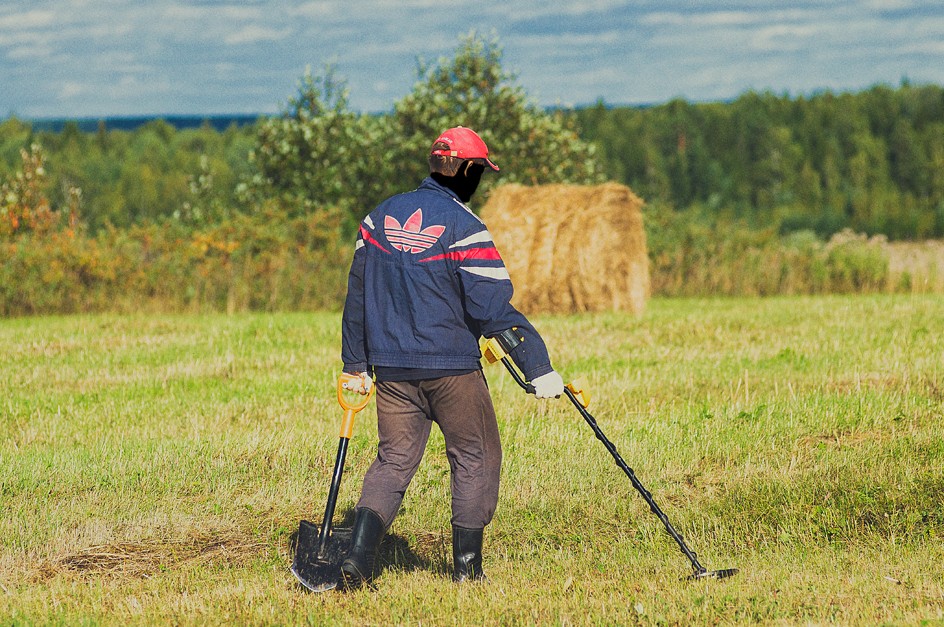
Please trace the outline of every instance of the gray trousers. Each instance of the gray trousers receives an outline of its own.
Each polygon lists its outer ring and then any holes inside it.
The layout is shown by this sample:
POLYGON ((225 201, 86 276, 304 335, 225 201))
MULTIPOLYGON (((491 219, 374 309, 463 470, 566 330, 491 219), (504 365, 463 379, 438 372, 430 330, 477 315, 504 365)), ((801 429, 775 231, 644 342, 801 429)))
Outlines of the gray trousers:
POLYGON ((433 422, 437 423, 444 436, 447 457, 451 469, 452 525, 472 529, 484 528, 491 520, 497 507, 502 452, 495 413, 483 373, 478 371, 468 374, 427 380, 400 382, 377 382, 376 400, 377 404, 379 443, 377 456, 365 475, 360 499, 357 506, 371 509, 381 517, 387 527, 391 524, 423 456, 433 422))

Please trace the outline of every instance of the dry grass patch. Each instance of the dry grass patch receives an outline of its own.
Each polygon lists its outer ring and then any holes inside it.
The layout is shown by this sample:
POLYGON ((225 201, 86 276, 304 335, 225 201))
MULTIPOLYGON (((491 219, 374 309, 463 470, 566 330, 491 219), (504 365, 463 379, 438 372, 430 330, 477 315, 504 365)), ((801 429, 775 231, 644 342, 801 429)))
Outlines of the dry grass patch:
POLYGON ((268 550, 267 543, 244 532, 212 530, 202 531, 195 530, 187 534, 178 536, 158 536, 139 540, 115 542, 90 546, 73 553, 48 558, 32 569, 29 578, 33 583, 42 583, 64 574, 102 576, 118 578, 148 578, 160 572, 197 565, 234 567, 247 564, 263 556, 268 550))
POLYGON ((944 241, 936 240, 929 240, 922 242, 884 242, 883 246, 889 258, 889 273, 893 283, 907 291, 922 293, 944 293, 944 241))

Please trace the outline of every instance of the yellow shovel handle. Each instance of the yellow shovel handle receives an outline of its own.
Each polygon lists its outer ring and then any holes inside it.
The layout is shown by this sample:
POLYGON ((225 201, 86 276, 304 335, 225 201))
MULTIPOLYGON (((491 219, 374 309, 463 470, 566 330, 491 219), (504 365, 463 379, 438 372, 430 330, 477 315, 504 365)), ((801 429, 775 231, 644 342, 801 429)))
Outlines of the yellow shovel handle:
POLYGON ((351 403, 345 395, 343 385, 348 382, 360 380, 360 376, 347 373, 342 373, 338 378, 337 392, 338 402, 345 411, 342 421, 340 433, 340 437, 346 439, 351 439, 353 432, 354 418, 356 414, 367 406, 373 395, 375 386, 371 386, 367 394, 361 396, 360 400, 355 403, 351 403))

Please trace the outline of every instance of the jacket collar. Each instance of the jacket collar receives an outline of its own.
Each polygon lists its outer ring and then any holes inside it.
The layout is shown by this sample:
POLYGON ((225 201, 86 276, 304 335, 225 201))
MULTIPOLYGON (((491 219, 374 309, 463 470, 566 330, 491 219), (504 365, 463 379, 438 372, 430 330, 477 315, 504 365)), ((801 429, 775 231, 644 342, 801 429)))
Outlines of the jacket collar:
POLYGON ((450 196, 457 201, 461 202, 458 197, 457 194, 450 189, 440 184, 434 179, 431 177, 426 177, 420 185, 418 189, 426 189, 446 194, 450 196))

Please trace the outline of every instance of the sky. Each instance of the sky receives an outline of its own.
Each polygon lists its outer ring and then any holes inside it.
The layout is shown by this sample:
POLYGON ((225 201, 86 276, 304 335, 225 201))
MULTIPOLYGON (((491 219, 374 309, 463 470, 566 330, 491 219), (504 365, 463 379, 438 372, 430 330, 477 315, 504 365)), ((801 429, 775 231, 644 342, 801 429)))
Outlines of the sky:
POLYGON ((858 91, 877 84, 944 84, 944 2, 940 0, 635 0, 526 0, 463 2, 444 0, 4 0, 0 6, 0 118, 90 118, 122 116, 267 114, 282 111, 309 67, 317 77, 330 65, 347 84, 351 110, 384 113, 414 88, 419 60, 430 65, 455 55, 461 38, 473 31, 497 40, 503 51, 502 64, 536 105, 573 107, 602 102, 613 105, 657 104, 677 97, 696 102, 727 100, 753 89, 797 96, 824 91, 858 91))

